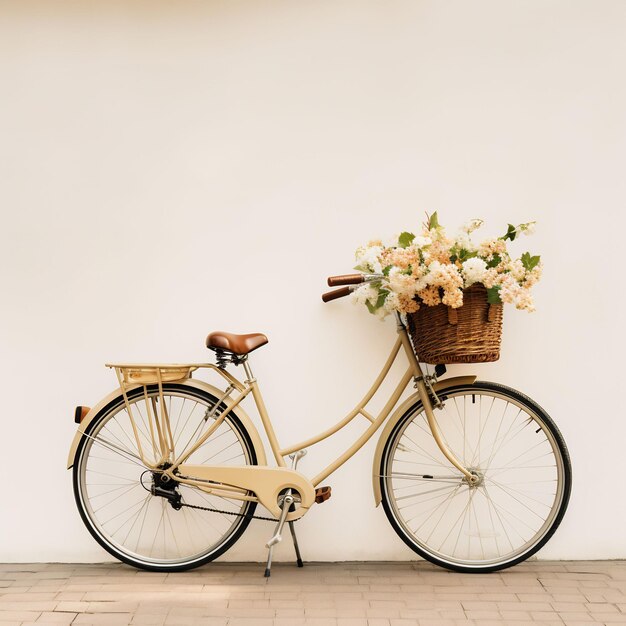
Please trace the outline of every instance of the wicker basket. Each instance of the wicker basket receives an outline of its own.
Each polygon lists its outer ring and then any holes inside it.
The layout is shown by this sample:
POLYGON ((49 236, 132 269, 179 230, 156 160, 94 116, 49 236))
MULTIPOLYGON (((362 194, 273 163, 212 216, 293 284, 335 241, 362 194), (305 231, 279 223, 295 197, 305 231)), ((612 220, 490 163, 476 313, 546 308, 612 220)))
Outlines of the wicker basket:
POLYGON ((434 364, 459 363, 475 363, 495 361, 499 359, 502 327, 502 304, 489 304, 487 300, 487 289, 479 283, 464 290, 464 303, 462 307, 454 309, 442 304, 431 306, 422 305, 417 312, 408 315, 408 327, 417 356, 421 362, 434 364))

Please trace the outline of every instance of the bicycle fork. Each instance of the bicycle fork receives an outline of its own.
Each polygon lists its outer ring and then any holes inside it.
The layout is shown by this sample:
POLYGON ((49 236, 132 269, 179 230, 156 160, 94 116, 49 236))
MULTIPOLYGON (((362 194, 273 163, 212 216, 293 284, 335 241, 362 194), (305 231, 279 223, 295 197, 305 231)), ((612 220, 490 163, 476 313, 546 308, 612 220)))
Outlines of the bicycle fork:
POLYGON ((426 415, 429 428, 438 447, 452 465, 461 471, 470 485, 474 485, 481 481, 479 477, 466 468, 447 446, 442 437, 434 414, 432 401, 429 393, 427 389, 424 376, 420 376, 416 378, 416 386, 426 415))
POLYGON ((480 479, 462 464, 461 462, 448 447, 444 441, 439 428, 434 413, 431 398, 432 395, 437 403, 438 399, 432 386, 430 381, 430 377, 425 376, 420 366, 412 346, 411 340, 400 314, 396 313, 397 325, 397 329, 408 359, 412 366, 414 371, 415 386, 417 390, 426 415, 429 427, 437 445, 443 454, 453 466, 462 472, 469 484, 473 485, 478 483, 480 479))
MULTIPOLYGON (((270 577, 273 551, 274 546, 282 540, 282 531, 288 514, 293 508, 295 500, 291 489, 288 489, 284 495, 279 519, 273 535, 268 541, 266 545, 268 549, 268 557, 264 577, 270 577)), ((303 563, 300 552, 293 521, 288 522, 293 542, 297 560, 297 567, 303 567, 303 563)), ((301 450, 289 456, 292 462, 291 469, 295 470, 297 466, 298 461, 306 454, 306 450, 301 450)))

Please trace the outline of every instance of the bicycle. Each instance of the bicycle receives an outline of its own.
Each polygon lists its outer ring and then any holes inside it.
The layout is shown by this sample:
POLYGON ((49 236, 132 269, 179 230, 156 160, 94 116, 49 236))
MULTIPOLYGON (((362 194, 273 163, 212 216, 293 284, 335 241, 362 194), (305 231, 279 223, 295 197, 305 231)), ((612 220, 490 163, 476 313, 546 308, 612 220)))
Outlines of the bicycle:
MULTIPOLYGON (((80 515, 95 540, 114 557, 135 567, 155 571, 180 571, 200 566, 220 556, 236 542, 253 518, 277 523, 269 542, 265 576, 270 576, 273 548, 281 540, 285 523, 290 528, 299 567, 303 565, 293 523, 331 496, 331 488, 320 484, 349 459, 384 425, 373 459, 373 487, 376 506, 381 503, 395 532, 418 555, 440 566, 459 572, 490 572, 513 566, 537 552, 552 536, 565 514, 571 490, 571 465, 564 439, 549 415, 528 396, 500 384, 478 381, 474 374, 442 379, 446 366, 436 366, 434 375, 423 372, 401 315, 396 315, 398 338, 372 387, 344 419, 320 434, 285 448, 279 444, 248 356, 269 341, 263 334, 210 333, 206 343, 216 356, 216 363, 160 364, 107 364, 116 374, 120 386, 92 408, 77 406, 74 417, 79 426, 69 453, 68 468, 73 468, 73 488, 80 515), (359 415, 368 422, 367 428, 347 450, 310 480, 296 469, 308 448, 334 435, 359 415), (371 415, 366 408, 402 352, 408 360, 407 368, 378 415, 371 415), (240 403, 250 394, 255 402, 276 466, 270 466, 259 433, 240 403), (215 373, 224 380, 225 390, 191 377, 200 368, 215 373), (229 365, 242 366, 245 376, 242 382, 226 370, 229 365), (412 381, 417 391, 396 407, 403 393, 412 381), (271 516, 254 515, 259 503, 271 516)), ((329 286, 343 286, 322 296, 325 302, 344 296, 361 283, 381 277, 361 274, 328 278, 329 286)))

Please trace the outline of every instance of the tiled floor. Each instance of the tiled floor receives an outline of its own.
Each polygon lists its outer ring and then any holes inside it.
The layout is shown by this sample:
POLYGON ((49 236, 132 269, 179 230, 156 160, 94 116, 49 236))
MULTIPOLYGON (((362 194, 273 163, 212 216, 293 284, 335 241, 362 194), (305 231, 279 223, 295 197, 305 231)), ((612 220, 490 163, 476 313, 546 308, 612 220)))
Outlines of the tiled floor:
POLYGON ((597 562, 534 562, 523 563, 512 569, 488 575, 462 575, 442 570, 425 563, 374 563, 306 564, 303 570, 289 564, 275 564, 271 579, 263 579, 263 565, 214 563, 188 573, 168 574, 141 572, 119 564, 81 565, 54 564, 0 565, 0 624, 136 624, 152 625, 203 624, 214 626, 296 626, 300 624, 323 626, 371 626, 536 624, 626 624, 626 561, 597 562))

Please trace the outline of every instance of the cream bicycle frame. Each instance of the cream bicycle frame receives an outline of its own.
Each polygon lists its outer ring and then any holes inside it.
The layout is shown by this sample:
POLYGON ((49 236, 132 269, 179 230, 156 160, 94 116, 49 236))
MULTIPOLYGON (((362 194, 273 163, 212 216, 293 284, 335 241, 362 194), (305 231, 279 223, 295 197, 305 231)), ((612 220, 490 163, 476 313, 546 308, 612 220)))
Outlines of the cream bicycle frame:
POLYGON ((435 441, 448 461, 461 472, 469 482, 474 482, 475 477, 450 450, 443 440, 435 417, 425 377, 414 353, 406 327, 398 317, 398 337, 381 371, 364 397, 342 420, 318 435, 284 448, 279 443, 257 382, 246 359, 242 362, 247 378, 242 382, 223 369, 211 364, 155 365, 137 365, 107 364, 116 371, 142 462, 150 469, 155 470, 166 462, 170 464, 163 472, 176 481, 198 488, 207 493, 244 501, 260 501, 275 514, 280 510, 274 504, 277 486, 287 485, 302 494, 302 510, 297 514, 290 514, 289 520, 304 515, 315 499, 314 488, 351 458, 365 444, 387 419, 409 383, 413 379, 435 441), (278 468, 255 466, 233 467, 185 466, 185 462, 203 445, 237 406, 250 394, 253 398, 278 468), (163 382, 186 380, 192 371, 200 368, 212 369, 224 378, 228 385, 223 395, 210 412, 214 421, 192 446, 177 457, 166 406, 163 400, 163 382), (359 414, 371 423, 348 449, 310 480, 298 472, 287 468, 285 457, 325 440, 347 426, 359 414), (143 449, 127 393, 128 387, 136 383, 143 384, 143 396, 147 405, 150 440, 154 459, 150 460, 143 449), (376 418, 367 411, 366 407, 383 383, 402 350, 407 357, 409 365, 376 418), (160 412, 155 397, 148 397, 147 384, 157 382, 160 412), (228 399, 226 407, 219 415, 214 416, 220 404, 228 399), (235 391, 239 394, 233 398, 229 397, 235 391), (205 476, 193 476, 193 470, 197 473, 205 476), (175 470, 192 470, 182 473, 175 470))

